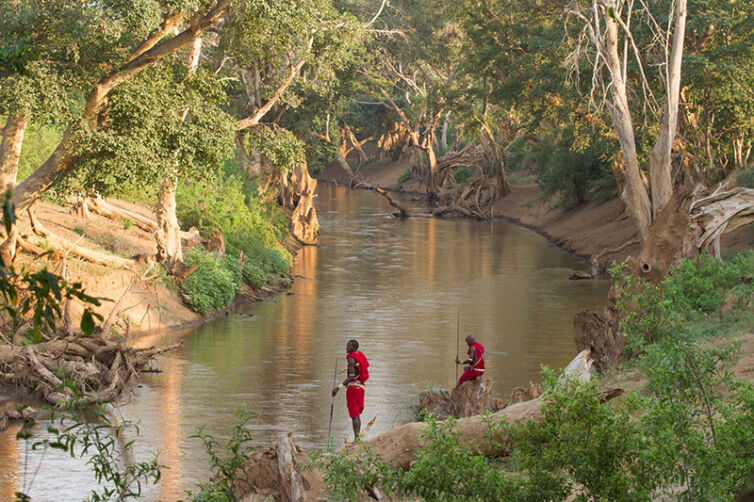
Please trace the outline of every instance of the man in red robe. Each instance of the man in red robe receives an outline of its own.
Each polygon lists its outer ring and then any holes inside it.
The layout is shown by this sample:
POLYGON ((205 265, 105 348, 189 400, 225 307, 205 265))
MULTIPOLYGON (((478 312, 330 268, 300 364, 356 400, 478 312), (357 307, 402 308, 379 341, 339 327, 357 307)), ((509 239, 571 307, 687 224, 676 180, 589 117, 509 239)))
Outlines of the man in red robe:
POLYGON ((469 357, 463 361, 455 360, 456 364, 469 364, 464 369, 463 373, 459 379, 457 386, 461 385, 464 381, 472 380, 483 374, 485 370, 484 353, 484 347, 476 341, 474 337, 470 335, 466 337, 466 342, 468 346, 467 353, 469 357))
POLYGON ((350 340, 347 344, 346 348, 348 368, 348 373, 346 379, 340 384, 333 389, 332 394, 334 397, 340 389, 347 387, 346 394, 347 408, 352 421, 354 436, 354 441, 358 440, 361 427, 360 416, 364 409, 365 383, 369 377, 368 370, 369 364, 365 355, 358 350, 360 344, 355 340, 350 340))

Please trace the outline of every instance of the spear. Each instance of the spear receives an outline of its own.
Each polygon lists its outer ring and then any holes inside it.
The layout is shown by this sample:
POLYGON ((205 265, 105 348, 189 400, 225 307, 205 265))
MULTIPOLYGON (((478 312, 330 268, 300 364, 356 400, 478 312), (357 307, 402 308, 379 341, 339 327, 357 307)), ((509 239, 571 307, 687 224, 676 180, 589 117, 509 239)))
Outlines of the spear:
MULTIPOLYGON (((335 397, 334 394, 331 398, 331 403, 330 416, 328 432, 328 442, 330 442, 333 418, 334 402, 335 397)), ((335 363, 335 368, 333 380, 333 388, 335 387, 337 376, 338 358, 336 358, 335 363)))
MULTIPOLYGON (((460 332, 460 305, 458 305, 457 322, 457 336, 456 357, 456 361, 458 361, 459 354, 460 332)), ((458 379, 458 364, 456 364, 456 370, 455 374, 456 382, 458 379)))

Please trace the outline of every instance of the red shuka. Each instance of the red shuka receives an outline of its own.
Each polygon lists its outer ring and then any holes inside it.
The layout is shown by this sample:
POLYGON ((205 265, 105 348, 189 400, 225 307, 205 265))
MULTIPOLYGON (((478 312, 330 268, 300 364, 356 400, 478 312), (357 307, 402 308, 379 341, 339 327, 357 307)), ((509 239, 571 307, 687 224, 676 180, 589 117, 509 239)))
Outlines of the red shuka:
POLYGON ((363 384, 368 380, 369 376, 368 371, 369 363, 365 355, 360 351, 355 351, 347 354, 347 359, 351 358, 355 360, 356 367, 358 368, 359 374, 355 381, 357 381, 363 384))
POLYGON ((484 347, 476 341, 468 348, 467 353, 470 357, 471 347, 474 347, 477 361, 476 364, 473 363, 469 365, 469 369, 464 372, 459 379, 459 383, 463 383, 464 381, 471 380, 483 374, 485 369, 484 354, 484 347))

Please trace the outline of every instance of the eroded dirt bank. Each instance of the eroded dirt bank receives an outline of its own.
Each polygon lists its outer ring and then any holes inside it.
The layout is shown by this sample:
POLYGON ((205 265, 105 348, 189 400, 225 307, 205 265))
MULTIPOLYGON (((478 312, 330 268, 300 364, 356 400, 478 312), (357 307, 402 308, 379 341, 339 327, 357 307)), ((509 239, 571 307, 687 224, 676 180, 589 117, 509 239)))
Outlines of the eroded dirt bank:
MULTIPOLYGON (((492 209, 495 218, 505 219, 523 226, 541 234, 564 249, 587 259, 596 257, 603 269, 615 261, 620 262, 628 256, 639 252, 638 233, 633 223, 625 213, 625 207, 622 201, 615 199, 603 202, 587 202, 565 209, 552 207, 552 203, 544 200, 542 192, 536 183, 513 184, 511 193, 497 202, 492 209)), ((400 184, 400 180, 411 164, 411 158, 392 162, 371 162, 358 171, 358 175, 373 185, 389 191, 412 194, 412 199, 419 199, 421 194, 425 193, 425 185, 413 180, 400 184)), ((744 227, 724 236, 721 242, 723 253, 736 249, 751 248, 754 244, 754 230, 744 227)), ((348 179, 344 171, 336 166, 330 166, 316 178, 323 182, 347 184, 348 179)), ((415 205, 425 202, 414 201, 415 205)))

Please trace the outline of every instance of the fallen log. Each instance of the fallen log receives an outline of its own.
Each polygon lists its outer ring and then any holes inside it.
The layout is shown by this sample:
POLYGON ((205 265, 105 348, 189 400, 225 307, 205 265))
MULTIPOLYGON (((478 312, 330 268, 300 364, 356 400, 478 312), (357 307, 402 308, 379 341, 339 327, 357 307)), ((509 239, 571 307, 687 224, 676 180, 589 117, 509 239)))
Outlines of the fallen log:
POLYGON ((379 187, 372 187, 374 191, 385 198, 388 202, 390 206, 398 210, 397 216, 401 218, 405 218, 409 216, 409 212, 407 208, 393 199, 386 191, 379 187))
POLYGON ((31 395, 36 395, 52 405, 68 400, 73 395, 72 388, 76 388, 84 396, 78 404, 110 402, 116 399, 121 393, 126 392, 138 372, 151 369, 150 365, 156 356, 182 345, 182 341, 166 347, 141 349, 129 347, 123 343, 115 343, 98 336, 69 336, 65 338, 26 346, 0 345, 0 373, 4 382, 22 388, 31 395), (69 383, 64 386, 62 374, 69 383))

